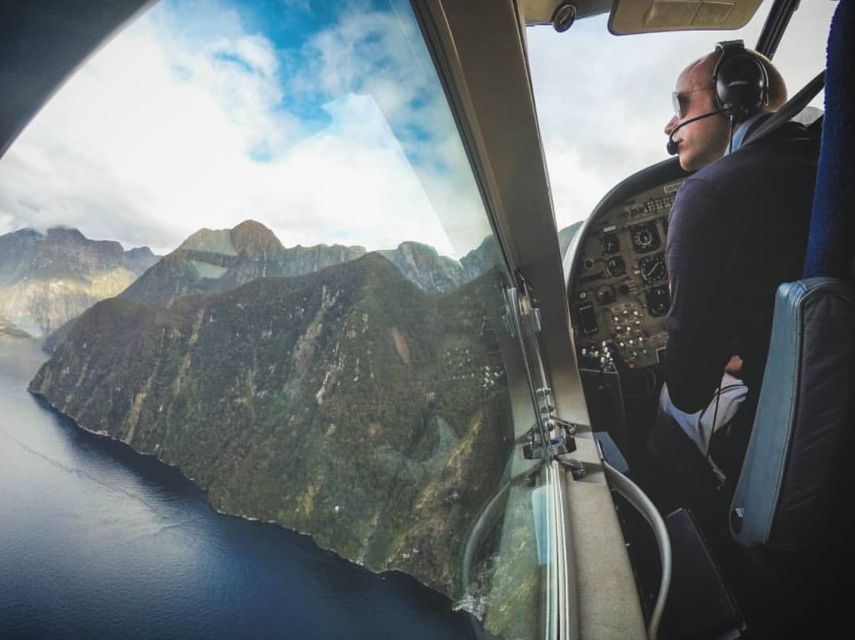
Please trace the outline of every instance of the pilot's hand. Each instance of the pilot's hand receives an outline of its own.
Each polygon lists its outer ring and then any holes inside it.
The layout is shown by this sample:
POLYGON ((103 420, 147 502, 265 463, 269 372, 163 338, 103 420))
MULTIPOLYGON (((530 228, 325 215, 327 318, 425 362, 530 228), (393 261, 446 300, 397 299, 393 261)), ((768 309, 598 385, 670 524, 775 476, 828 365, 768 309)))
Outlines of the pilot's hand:
POLYGON ((743 361, 739 355, 733 355, 728 362, 725 367, 725 372, 732 374, 738 374, 741 372, 743 365, 743 361))

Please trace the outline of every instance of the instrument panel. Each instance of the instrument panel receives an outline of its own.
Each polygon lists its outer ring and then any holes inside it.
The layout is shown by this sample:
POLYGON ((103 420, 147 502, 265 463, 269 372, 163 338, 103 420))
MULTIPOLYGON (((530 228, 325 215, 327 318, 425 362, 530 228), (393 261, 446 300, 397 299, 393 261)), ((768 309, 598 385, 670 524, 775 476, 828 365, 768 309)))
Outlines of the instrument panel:
POLYGON ((670 302, 667 270, 664 255, 668 216, 677 190, 683 181, 677 181, 642 192, 618 205, 596 213, 596 217, 585 226, 577 247, 569 290, 576 345, 580 363, 596 367, 605 358, 618 358, 629 367, 649 366, 662 361, 667 340, 665 321, 670 302))

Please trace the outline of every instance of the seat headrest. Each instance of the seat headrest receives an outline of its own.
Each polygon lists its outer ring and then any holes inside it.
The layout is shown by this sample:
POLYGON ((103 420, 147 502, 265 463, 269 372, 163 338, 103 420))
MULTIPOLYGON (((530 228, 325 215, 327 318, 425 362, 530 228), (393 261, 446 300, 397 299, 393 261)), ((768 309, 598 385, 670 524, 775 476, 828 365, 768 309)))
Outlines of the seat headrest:
POLYGON ((840 0, 833 16, 829 35, 825 81, 825 111, 810 231, 803 277, 827 276, 841 278, 851 278, 855 251, 855 76, 852 72, 852 62, 855 58, 855 0, 840 0))

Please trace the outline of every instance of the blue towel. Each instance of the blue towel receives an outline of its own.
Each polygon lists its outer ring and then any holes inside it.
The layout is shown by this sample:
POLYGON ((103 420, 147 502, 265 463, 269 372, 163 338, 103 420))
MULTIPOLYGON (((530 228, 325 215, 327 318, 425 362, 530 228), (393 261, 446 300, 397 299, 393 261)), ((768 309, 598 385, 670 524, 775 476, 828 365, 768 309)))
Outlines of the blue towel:
POLYGON ((849 276, 855 249, 855 75, 852 71, 852 63, 855 59, 855 0, 840 0, 832 20, 829 36, 825 92, 825 111, 811 225, 803 277, 827 276, 842 278, 849 276))

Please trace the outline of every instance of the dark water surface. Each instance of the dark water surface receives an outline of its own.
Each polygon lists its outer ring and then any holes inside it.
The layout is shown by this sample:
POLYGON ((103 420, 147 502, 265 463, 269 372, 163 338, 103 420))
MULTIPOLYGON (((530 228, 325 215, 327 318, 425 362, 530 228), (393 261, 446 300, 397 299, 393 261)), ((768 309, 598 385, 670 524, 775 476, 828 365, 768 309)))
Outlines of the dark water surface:
POLYGON ((113 441, 88 434, 44 406, 26 392, 26 386, 44 357, 34 343, 0 339, 0 638, 69 639, 149 638, 424 639, 475 638, 475 628, 468 614, 451 612, 449 600, 399 573, 378 576, 316 547, 311 539, 274 526, 214 514, 202 492, 176 470, 113 441))

